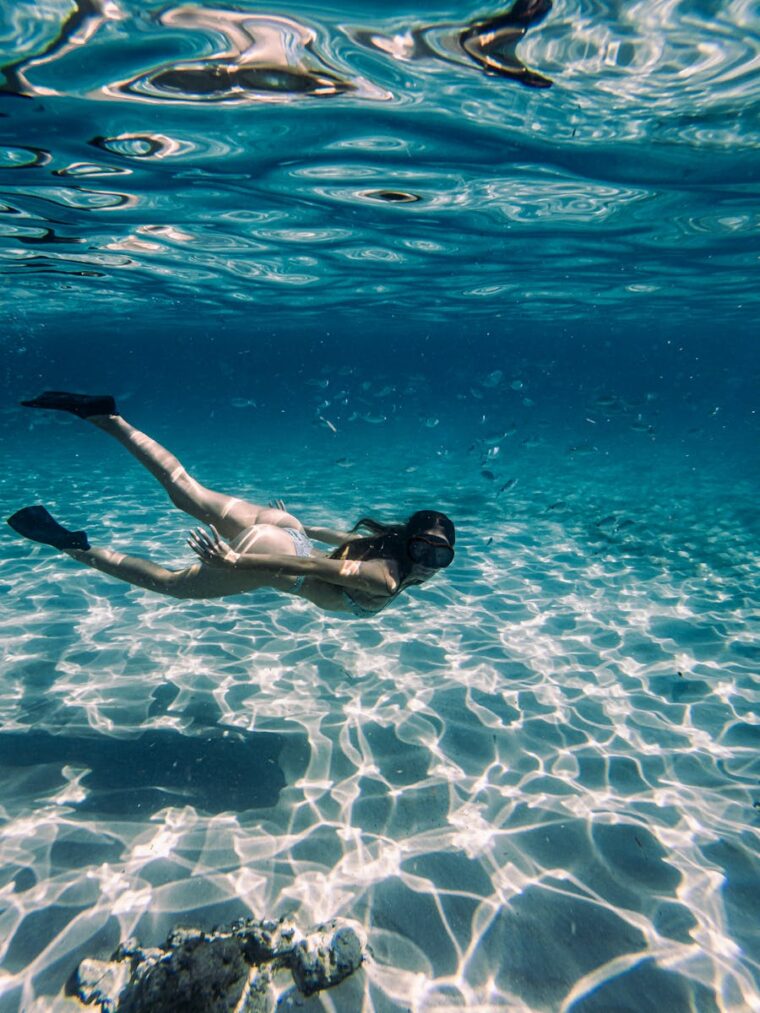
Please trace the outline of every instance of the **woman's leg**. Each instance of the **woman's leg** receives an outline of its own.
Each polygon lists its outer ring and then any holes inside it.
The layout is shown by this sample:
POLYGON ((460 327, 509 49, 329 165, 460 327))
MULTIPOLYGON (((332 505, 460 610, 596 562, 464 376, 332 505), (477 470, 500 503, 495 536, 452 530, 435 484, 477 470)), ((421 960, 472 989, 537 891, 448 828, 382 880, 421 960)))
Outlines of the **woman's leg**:
POLYGON ((213 524, 225 538, 233 538, 246 528, 260 523, 303 530, 301 523, 293 516, 282 510, 266 507, 210 490, 191 477, 178 459, 149 436, 136 429, 119 415, 109 416, 92 416, 88 420, 120 442, 165 488, 171 500, 178 508, 206 524, 213 524))
POLYGON ((126 555, 110 549, 91 548, 87 550, 63 550, 77 561, 135 586, 179 599, 204 599, 222 597, 245 592, 264 586, 272 586, 270 581, 250 571, 235 571, 196 564, 178 571, 173 571, 143 558, 126 555))

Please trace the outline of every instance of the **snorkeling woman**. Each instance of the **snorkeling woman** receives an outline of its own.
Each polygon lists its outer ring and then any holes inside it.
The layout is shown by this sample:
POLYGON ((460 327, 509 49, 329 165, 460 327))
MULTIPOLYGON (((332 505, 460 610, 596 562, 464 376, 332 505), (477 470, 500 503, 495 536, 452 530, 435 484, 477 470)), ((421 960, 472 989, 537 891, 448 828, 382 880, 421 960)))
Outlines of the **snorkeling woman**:
POLYGON ((305 527, 278 502, 268 508, 207 489, 190 476, 178 459, 148 436, 132 427, 117 411, 113 397, 49 391, 21 404, 27 407, 65 411, 85 419, 117 440, 162 484, 174 505, 209 527, 193 529, 187 543, 201 561, 178 571, 109 549, 91 547, 85 531, 72 532, 58 524, 43 506, 25 507, 7 521, 22 536, 57 548, 81 563, 139 587, 180 599, 217 598, 269 587, 305 598, 324 610, 373 617, 409 586, 423 584, 454 559, 455 529, 450 519, 438 511, 424 510, 412 514, 405 523, 386 524, 364 517, 348 532, 319 527, 305 527), (311 539, 338 547, 328 555, 314 548, 311 539), (370 534, 359 534, 362 527, 370 534))

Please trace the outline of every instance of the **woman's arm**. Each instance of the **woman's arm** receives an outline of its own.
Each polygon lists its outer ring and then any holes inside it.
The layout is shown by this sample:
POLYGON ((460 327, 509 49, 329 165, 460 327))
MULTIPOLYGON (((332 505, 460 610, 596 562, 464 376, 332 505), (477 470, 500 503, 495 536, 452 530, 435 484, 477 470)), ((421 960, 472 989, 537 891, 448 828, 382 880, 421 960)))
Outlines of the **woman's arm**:
POLYGON ((341 586, 361 590, 374 595, 392 594, 396 589, 396 583, 385 561, 380 559, 364 561, 343 559, 337 560, 324 557, 301 557, 293 555, 268 554, 262 553, 238 554, 219 535, 214 527, 210 526, 211 534, 200 528, 191 532, 188 543, 204 564, 238 570, 258 571, 263 575, 274 577, 289 576, 308 576, 341 586))
POLYGON ((309 538, 328 544, 335 545, 340 545, 353 540, 362 536, 356 533, 339 531, 322 527, 314 527, 304 526, 304 531, 309 538))
POLYGON ((364 591, 376 595, 393 593, 395 584, 384 561, 377 559, 367 561, 351 560, 336 560, 323 557, 301 557, 288 555, 260 554, 242 554, 229 565, 236 570, 252 570, 277 576, 300 576, 313 577, 332 584, 364 591))

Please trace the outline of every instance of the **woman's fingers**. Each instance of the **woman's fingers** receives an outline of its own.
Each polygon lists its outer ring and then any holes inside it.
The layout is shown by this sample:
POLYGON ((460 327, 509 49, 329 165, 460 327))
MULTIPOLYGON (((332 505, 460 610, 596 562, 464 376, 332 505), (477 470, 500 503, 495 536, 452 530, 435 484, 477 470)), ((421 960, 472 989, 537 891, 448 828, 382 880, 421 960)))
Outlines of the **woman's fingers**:
POLYGON ((187 539, 187 544, 205 564, 218 565, 230 562, 233 566, 240 556, 221 537, 215 527, 210 525, 212 536, 204 528, 191 529, 187 539))
POLYGON ((195 532, 196 536, 200 542, 210 550, 214 549, 214 542, 207 532, 203 528, 198 528, 195 532))
POLYGON ((214 536, 214 549, 220 554, 225 557, 234 553, 231 546, 223 539, 222 539, 217 530, 212 524, 210 526, 214 536))
POLYGON ((206 532, 199 528, 191 531, 188 537, 187 542, 191 549, 204 560, 212 559, 214 552, 214 547, 206 532))

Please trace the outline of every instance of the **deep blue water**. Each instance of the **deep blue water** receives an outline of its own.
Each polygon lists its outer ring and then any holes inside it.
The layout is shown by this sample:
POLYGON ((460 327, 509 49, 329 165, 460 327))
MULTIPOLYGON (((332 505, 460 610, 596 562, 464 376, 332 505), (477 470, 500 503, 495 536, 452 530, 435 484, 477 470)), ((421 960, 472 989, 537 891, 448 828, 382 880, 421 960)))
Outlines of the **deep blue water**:
POLYGON ((392 521, 426 505, 446 510, 458 527, 456 564, 371 622, 346 622, 294 597, 268 590, 215 602, 180 602, 130 588, 7 532, 0 543, 0 877, 0 1012, 74 1009, 61 988, 82 956, 105 957, 130 933, 156 945, 176 922, 208 926, 243 915, 351 919, 365 931, 373 954, 359 974, 305 1008, 340 1010, 760 1010, 758 924, 758 496, 758 8, 751 2, 539 3, 487 9, 460 3, 163 5, 125 0, 40 0, 0 6, 1 495, 5 514, 37 502, 96 543, 184 567, 189 520, 173 509, 156 483, 103 434, 68 416, 24 410, 16 402, 47 388, 113 392, 126 418, 170 448, 206 484, 262 503, 279 496, 307 524, 347 525, 367 513, 392 521))

